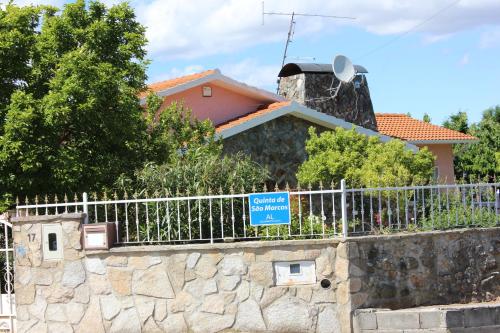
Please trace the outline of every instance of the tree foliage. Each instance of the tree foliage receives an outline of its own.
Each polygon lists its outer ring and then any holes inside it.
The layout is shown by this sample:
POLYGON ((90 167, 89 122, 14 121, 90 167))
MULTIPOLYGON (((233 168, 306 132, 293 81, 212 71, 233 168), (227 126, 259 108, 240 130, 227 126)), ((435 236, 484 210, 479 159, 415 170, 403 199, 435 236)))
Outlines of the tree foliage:
POLYGON ((313 127, 309 131, 310 137, 306 143, 308 158, 299 168, 297 176, 299 181, 303 184, 318 184, 318 183, 338 185, 341 179, 345 179, 350 186, 387 186, 417 184, 425 184, 433 177, 434 157, 426 148, 421 149, 415 153, 405 147, 404 143, 398 140, 392 140, 386 143, 381 143, 378 137, 369 137, 359 133, 355 129, 347 130, 338 127, 333 131, 327 131, 317 135, 313 127))
POLYGON ((455 164, 455 174, 459 177, 469 180, 473 178, 478 178, 492 180, 496 174, 500 173, 500 106, 496 106, 485 110, 479 123, 468 124, 467 116, 463 111, 451 116, 443 125, 448 128, 458 130, 476 137, 480 141, 470 144, 458 144, 454 146, 455 164))
POLYGON ((140 165, 147 125, 137 96, 138 92, 144 89, 146 61, 144 27, 137 22, 133 10, 124 3, 107 8, 100 1, 87 4, 82 0, 66 5, 61 12, 52 7, 18 7, 10 3, 0 11, 1 29, 9 29, 8 34, 0 33, 0 67, 14 68, 9 72, 0 71, 0 108, 3 112, 0 121, 0 188, 5 192, 27 195, 44 192, 52 192, 92 190, 111 185, 120 174, 127 170, 133 170, 140 165), (19 44, 19 48, 8 49, 13 44, 19 44))
POLYGON ((122 3, 108 8, 101 2, 79 0, 64 6, 63 10, 48 6, 33 6, 19 7, 11 3, 0 9, 0 195, 4 198, 0 205, 3 210, 15 195, 32 197, 36 194, 93 191, 99 191, 117 187, 130 190, 155 189, 206 191, 208 187, 228 189, 229 184, 236 186, 262 182, 267 172, 241 156, 222 157, 221 144, 215 138, 215 130, 210 121, 199 121, 193 118, 189 110, 179 103, 164 107, 161 99, 151 92, 142 106, 138 95, 145 90, 146 71, 145 28, 137 22, 134 12, 128 4, 122 3))

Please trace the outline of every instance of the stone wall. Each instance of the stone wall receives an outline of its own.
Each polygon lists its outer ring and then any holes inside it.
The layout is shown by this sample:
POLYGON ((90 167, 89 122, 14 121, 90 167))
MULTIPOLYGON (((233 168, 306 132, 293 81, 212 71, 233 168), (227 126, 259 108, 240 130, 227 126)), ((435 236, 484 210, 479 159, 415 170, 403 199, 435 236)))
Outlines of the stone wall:
POLYGON ((358 308, 377 307, 399 308, 423 304, 445 303, 473 300, 479 301, 500 296, 499 268, 500 228, 385 236, 350 238, 346 240, 304 240, 178 245, 158 245, 114 248, 108 251, 85 251, 80 245, 82 214, 13 218, 13 230, 15 254, 15 288, 18 332, 245 332, 352 332, 352 312, 358 308), (297 261, 306 260, 315 262, 316 282, 312 284, 277 286, 273 266, 276 261, 297 261), (41 232, 43 223, 61 224, 63 232, 64 260, 44 262, 41 252, 41 232), (324 289, 320 282, 325 278, 332 285, 324 289))
POLYGON ((283 116, 223 140, 224 154, 234 154, 238 152, 242 152, 259 164, 268 168, 273 182, 277 182, 282 187, 287 181, 291 187, 297 184, 296 175, 299 166, 308 158, 305 149, 305 143, 309 136, 308 129, 312 126, 317 128, 317 132, 320 133, 326 129, 307 121, 298 118, 293 116, 283 116))
POLYGON ((332 86, 337 87, 339 82, 333 73, 302 73, 286 77, 282 77, 280 81, 279 94, 289 99, 294 100, 310 108, 345 120, 356 125, 377 131, 377 125, 366 77, 361 75, 356 76, 353 82, 348 84, 342 84, 338 93, 335 99, 330 98, 330 94, 329 90, 332 86), (356 80, 359 84, 359 88, 354 89, 354 83, 356 80))
POLYGON ((500 227, 491 229, 476 229, 419 233, 407 235, 397 235, 373 237, 361 237, 351 244, 352 252, 350 259, 351 273, 360 277, 361 291, 367 295, 366 301, 359 307, 366 307, 398 309, 424 305, 461 303, 493 300, 500 296, 500 227))
POLYGON ((43 217, 25 217, 15 221, 14 238, 16 253, 16 266, 15 284, 19 332, 177 332, 217 332, 221 331, 244 332, 340 332, 341 320, 347 320, 345 332, 349 332, 350 310, 343 311, 349 301, 345 278, 334 274, 334 267, 340 271, 336 259, 345 261, 345 253, 336 241, 299 241, 251 242, 228 244, 207 244, 184 246, 155 246, 116 248, 109 251, 85 251, 80 248, 80 215, 70 214, 47 219, 43 217), (275 286, 273 261, 313 260, 315 264, 318 282, 312 285, 290 286, 275 286), (41 222, 60 223, 64 231, 64 261, 42 261, 40 245, 41 222), (330 288, 322 288, 318 281, 325 278, 333 282, 330 288))
POLYGON ((500 302, 489 302, 487 303, 476 303, 463 305, 459 305, 423 307, 413 308, 406 310, 368 309, 356 310, 354 316, 354 333, 468 333, 496 333, 500 332, 500 302))

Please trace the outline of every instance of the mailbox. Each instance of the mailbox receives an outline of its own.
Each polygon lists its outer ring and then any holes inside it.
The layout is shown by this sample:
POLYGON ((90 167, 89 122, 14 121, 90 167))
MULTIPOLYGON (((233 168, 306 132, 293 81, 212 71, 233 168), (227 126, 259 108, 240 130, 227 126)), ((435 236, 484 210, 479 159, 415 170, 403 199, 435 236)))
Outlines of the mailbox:
POLYGON ((316 278, 315 261, 294 261, 290 262, 274 262, 274 266, 276 282, 277 286, 293 285, 312 284, 316 283, 316 278))
POLYGON ((63 258, 62 228, 60 224, 43 224, 42 227, 42 248, 43 260, 62 260, 63 258))
POLYGON ((94 224, 87 224, 83 225, 83 245, 86 250, 91 250, 110 249, 114 244, 116 240, 116 231, 114 223, 96 223, 94 224))

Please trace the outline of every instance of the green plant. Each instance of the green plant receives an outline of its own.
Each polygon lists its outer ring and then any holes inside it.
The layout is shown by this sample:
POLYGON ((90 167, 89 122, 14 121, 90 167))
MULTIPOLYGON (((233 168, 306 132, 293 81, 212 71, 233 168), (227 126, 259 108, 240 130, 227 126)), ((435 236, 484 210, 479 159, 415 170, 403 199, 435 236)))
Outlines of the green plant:
POLYGON ((297 175, 298 180, 303 184, 328 184, 332 183, 338 186, 341 179, 345 179, 350 187, 361 186, 371 187, 416 184, 427 184, 433 175, 434 157, 426 148, 421 149, 415 153, 407 149, 404 143, 398 140, 392 140, 386 143, 381 143, 378 137, 371 137, 358 133, 355 129, 347 130, 339 127, 332 131, 325 131, 318 136, 312 127, 309 131, 310 138, 305 142, 308 158, 299 168, 297 175))

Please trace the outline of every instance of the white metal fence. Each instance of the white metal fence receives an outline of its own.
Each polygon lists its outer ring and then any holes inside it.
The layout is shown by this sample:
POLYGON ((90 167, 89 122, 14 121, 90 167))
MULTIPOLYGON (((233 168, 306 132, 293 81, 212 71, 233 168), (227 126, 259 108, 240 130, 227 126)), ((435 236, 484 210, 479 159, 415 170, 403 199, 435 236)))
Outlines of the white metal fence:
POLYGON ((12 236, 12 227, 7 214, 2 214, 0 217, 0 332, 14 332, 15 330, 16 317, 14 288, 13 287, 14 274, 12 236))
POLYGON ((117 243, 122 244, 212 242, 250 239, 293 239, 342 237, 398 231, 411 231, 444 229, 462 227, 477 227, 500 226, 500 200, 499 183, 489 183, 369 188, 349 189, 343 180, 339 189, 298 189, 290 191, 291 224, 286 225, 258 227, 250 226, 248 193, 193 196, 130 198, 118 199, 116 193, 111 200, 104 194, 100 200, 95 194, 88 198, 85 192, 79 202, 77 197, 72 203, 66 197, 59 203, 56 196, 51 204, 47 197, 42 204, 37 197, 33 203, 26 202, 16 206, 18 215, 49 215, 76 212, 87 212, 86 223, 109 222, 116 224, 117 243))

